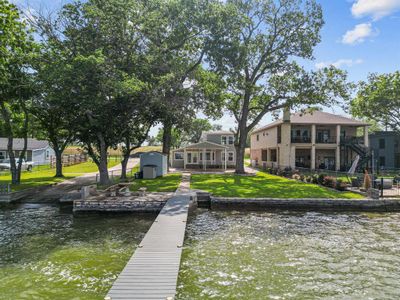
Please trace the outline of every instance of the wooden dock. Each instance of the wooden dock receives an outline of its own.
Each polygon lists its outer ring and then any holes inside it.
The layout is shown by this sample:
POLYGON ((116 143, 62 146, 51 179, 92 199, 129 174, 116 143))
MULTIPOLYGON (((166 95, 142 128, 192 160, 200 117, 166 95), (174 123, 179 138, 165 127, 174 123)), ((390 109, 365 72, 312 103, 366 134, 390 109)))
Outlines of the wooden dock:
POLYGON ((175 296, 181 256, 189 208, 192 202, 192 194, 177 194, 168 200, 135 252, 114 283, 105 299, 114 300, 121 299, 125 300, 130 299, 164 299, 162 300, 171 299, 175 296))

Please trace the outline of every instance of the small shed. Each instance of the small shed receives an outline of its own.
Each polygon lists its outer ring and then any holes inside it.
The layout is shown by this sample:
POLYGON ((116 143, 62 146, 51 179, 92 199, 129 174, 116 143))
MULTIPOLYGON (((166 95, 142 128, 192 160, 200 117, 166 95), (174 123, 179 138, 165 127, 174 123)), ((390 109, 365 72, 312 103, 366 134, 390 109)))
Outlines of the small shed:
POLYGON ((146 166, 155 166, 156 168, 156 175, 157 177, 166 175, 168 170, 167 165, 167 155, 164 154, 156 151, 152 151, 150 152, 142 153, 140 156, 140 171, 143 172, 143 168, 146 166))

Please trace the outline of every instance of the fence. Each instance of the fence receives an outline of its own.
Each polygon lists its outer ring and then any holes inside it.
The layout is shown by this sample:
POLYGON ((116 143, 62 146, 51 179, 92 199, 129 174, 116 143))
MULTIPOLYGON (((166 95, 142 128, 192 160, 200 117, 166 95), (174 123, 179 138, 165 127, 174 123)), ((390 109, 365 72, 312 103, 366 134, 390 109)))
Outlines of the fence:
MULTIPOLYGON (((109 170, 108 173, 110 180, 113 183, 115 183, 119 182, 121 173, 121 169, 116 169, 114 170, 109 170)), ((134 176, 134 172, 138 171, 137 170, 137 168, 135 166, 131 168, 127 168, 126 172, 127 178, 133 178, 134 176)), ((100 178, 99 173, 96 173, 96 183, 98 183, 100 178)))
POLYGON ((9 184, 0 184, 0 195, 8 194, 11 193, 11 185, 9 184))
MULTIPOLYGON (((88 160, 88 156, 85 154, 75 154, 71 155, 63 155, 62 158, 62 165, 65 166, 69 166, 85 162, 88 160)), ((52 156, 50 160, 50 168, 55 168, 56 166, 56 158, 52 156)))

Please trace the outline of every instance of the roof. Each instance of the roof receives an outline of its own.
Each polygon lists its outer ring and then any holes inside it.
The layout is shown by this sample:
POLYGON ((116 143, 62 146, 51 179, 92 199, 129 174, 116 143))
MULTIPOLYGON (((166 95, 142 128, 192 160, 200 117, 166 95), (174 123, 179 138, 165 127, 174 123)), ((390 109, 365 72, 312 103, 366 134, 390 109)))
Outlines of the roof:
POLYGON ((234 134, 230 131, 223 130, 219 130, 217 131, 204 131, 201 133, 201 137, 200 140, 205 140, 208 135, 232 135, 234 134))
MULTIPOLYGON (((31 138, 28 138, 28 141, 27 150, 35 150, 47 148, 49 145, 48 141, 44 140, 39 140, 31 138)), ((24 139, 20 138, 14 138, 13 141, 13 150, 23 150, 24 143, 24 139)), ((0 149, 3 150, 7 150, 8 138, 4 138, 0 137, 0 149)))
MULTIPOLYGON (((298 113, 291 114, 290 119, 291 124, 307 124, 328 125, 340 125, 367 126, 368 123, 339 115, 329 113, 320 111, 312 111, 314 112, 298 113)), ((283 123, 283 119, 279 119, 265 126, 259 128, 253 131, 254 133, 277 126, 283 123)))
POLYGON ((222 145, 207 141, 202 141, 204 142, 201 142, 189 145, 186 146, 178 149, 174 149, 173 152, 177 151, 181 151, 185 149, 228 149, 228 147, 224 145, 222 145))

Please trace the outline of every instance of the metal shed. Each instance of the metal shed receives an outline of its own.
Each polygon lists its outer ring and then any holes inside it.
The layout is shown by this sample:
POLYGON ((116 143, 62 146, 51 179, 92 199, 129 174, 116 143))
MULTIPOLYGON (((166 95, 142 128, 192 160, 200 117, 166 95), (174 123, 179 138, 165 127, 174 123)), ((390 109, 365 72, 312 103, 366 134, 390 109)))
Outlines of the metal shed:
POLYGON ((155 151, 151 151, 153 152, 148 152, 140 154, 140 172, 143 172, 143 167, 148 166, 155 166, 156 168, 156 175, 157 177, 166 175, 168 170, 167 165, 167 157, 165 154, 155 151))

